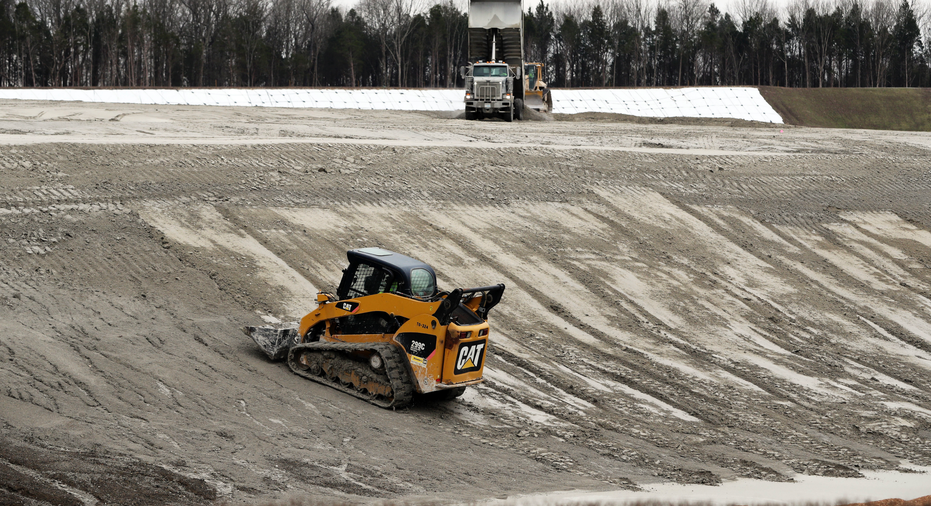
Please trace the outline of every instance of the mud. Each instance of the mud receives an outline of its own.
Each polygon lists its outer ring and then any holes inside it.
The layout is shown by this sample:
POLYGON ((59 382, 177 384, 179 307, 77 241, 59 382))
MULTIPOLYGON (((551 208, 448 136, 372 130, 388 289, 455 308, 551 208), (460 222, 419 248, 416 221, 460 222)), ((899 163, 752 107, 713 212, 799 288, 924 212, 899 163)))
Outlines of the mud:
POLYGON ((293 498, 466 501, 548 491, 636 489, 662 481, 711 485, 743 477, 781 483, 802 475, 860 477, 867 471, 931 465, 931 143, 927 135, 710 123, 629 122, 603 117, 527 122, 474 121, 410 112, 328 111, 1 102, 0 115, 0 502, 7 504, 139 504, 256 503, 293 498), (350 247, 381 246, 420 258, 436 267, 442 288, 507 283, 504 301, 491 313, 492 341, 485 383, 452 402, 417 401, 407 410, 386 411, 299 377, 268 359, 239 329, 244 325, 294 319, 313 307, 317 289, 334 289, 350 247))

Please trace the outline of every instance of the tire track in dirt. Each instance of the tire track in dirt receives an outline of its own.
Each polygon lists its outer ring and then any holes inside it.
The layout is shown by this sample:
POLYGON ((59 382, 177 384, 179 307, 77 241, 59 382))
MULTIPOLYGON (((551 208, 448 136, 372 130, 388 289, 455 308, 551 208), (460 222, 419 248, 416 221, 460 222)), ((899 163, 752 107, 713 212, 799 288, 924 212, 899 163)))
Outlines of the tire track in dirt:
MULTIPOLYGON (((0 373, 9 389, 0 402, 10 432, 65 449, 97 443, 99 455, 131 455, 171 473, 138 468, 150 480, 196 479, 233 502, 280 498, 287 487, 309 493, 402 497, 409 493, 461 493, 481 481, 486 492, 539 490, 559 484, 632 488, 658 480, 708 484, 741 476, 783 482, 796 473, 855 476, 863 469, 895 469, 902 458, 931 466, 928 431, 931 391, 927 373, 931 353, 919 330, 931 321, 931 244, 921 242, 931 223, 924 151, 889 152, 895 144, 855 143, 831 132, 820 138, 775 141, 813 154, 756 155, 608 151, 586 147, 534 148, 349 144, 69 144, 26 145, 0 155, 0 255, 0 373), (258 353, 236 329, 264 316, 289 316, 277 283, 258 267, 259 258, 275 258, 316 287, 335 287, 347 248, 374 245, 404 251, 436 265, 444 284, 507 282, 506 302, 492 315, 495 344, 487 365, 488 382, 450 405, 417 405, 408 412, 387 414, 302 381, 258 353), (257 242, 266 253, 232 247, 204 247, 172 237, 141 210, 151 207, 190 216, 190 229, 257 242), (454 469, 438 461, 422 440, 459 459, 454 469), (473 474, 451 489, 447 477, 466 466, 473 474), (223 228, 196 217, 203 207, 223 218, 223 228), (24 419, 41 412, 49 427, 30 426, 24 419)), ((589 128, 570 133, 555 121, 554 131, 628 147, 656 141, 675 147, 740 145, 747 130, 715 129, 693 141, 668 126, 589 128)), ((559 135, 536 129, 526 135, 559 135)))

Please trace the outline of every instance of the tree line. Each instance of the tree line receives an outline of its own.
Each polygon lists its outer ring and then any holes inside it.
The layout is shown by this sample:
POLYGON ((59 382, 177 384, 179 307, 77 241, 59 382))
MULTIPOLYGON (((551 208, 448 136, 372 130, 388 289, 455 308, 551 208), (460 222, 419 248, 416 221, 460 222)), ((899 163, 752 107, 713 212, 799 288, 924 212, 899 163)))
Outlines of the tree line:
MULTIPOLYGON (((465 0, 362 0, 350 9, 338 8, 329 0, 0 0, 0 87, 319 87, 461 87, 458 68, 467 61, 468 18, 465 0)), ((547 64, 547 80, 552 87, 763 85, 798 87, 931 87, 931 13, 921 0, 791 0, 787 8, 775 9, 769 0, 742 0, 728 13, 707 0, 587 0, 552 6, 540 1, 525 12, 525 59, 547 64)))

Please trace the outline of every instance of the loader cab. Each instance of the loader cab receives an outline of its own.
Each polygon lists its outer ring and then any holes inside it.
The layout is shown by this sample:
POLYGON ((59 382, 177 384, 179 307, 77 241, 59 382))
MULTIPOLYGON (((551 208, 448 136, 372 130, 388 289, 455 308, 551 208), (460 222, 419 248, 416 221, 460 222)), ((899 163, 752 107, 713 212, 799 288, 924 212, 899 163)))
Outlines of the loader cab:
POLYGON ((543 69, 544 65, 541 63, 527 63, 524 65, 525 87, 525 91, 539 91, 545 89, 547 86, 543 79, 543 69))
POLYGON ((525 89, 532 90, 536 87, 538 79, 537 66, 528 63, 525 67, 525 76, 526 80, 525 89))
POLYGON ((347 251, 349 265, 343 272, 343 276, 337 291, 337 297, 341 300, 354 298, 381 293, 394 293, 406 296, 429 299, 437 295, 436 275, 432 267, 415 259, 380 248, 363 248, 347 251))

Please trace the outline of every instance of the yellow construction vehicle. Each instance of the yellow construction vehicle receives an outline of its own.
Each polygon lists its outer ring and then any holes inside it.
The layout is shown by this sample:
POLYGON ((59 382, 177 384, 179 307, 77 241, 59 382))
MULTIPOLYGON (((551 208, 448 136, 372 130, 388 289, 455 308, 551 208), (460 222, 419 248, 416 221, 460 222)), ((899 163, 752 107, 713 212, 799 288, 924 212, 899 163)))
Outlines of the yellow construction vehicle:
POLYGON ((550 91, 543 79, 543 71, 544 65, 541 63, 524 63, 524 99, 523 106, 541 112, 551 112, 553 107, 552 98, 550 91))
POLYGON ((437 289, 435 272, 429 265, 409 257, 379 248, 365 248, 347 251, 349 262, 335 295, 322 292, 317 295, 318 307, 302 318, 298 324, 243 328, 273 361, 286 358, 291 370, 304 377, 351 394, 384 408, 400 408, 411 404, 415 392, 449 399, 461 395, 467 386, 481 382, 489 337, 488 313, 500 300, 505 288, 503 284, 442 292, 437 289))

